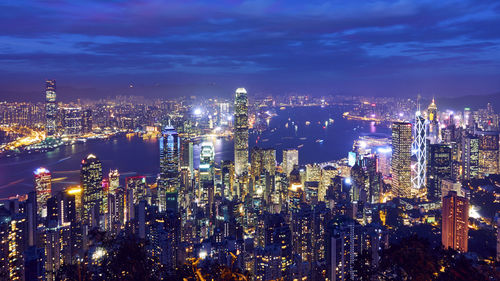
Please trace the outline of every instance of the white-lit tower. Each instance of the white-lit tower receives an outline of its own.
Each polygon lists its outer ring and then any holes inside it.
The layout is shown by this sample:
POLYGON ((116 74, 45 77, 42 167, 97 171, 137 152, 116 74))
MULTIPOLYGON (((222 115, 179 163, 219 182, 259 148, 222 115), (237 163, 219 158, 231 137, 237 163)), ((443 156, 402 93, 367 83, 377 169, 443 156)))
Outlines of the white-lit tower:
POLYGON ((412 166, 412 188, 415 190, 419 190, 425 186, 426 176, 427 150, 427 128, 426 128, 428 121, 423 117, 419 107, 415 115, 415 124, 413 133, 414 135, 412 146, 412 156, 417 160, 412 166))
POLYGON ((245 88, 238 88, 235 93, 234 116, 234 143, 235 157, 235 173, 237 177, 242 176, 246 172, 248 172, 248 139, 249 135, 248 130, 248 105, 247 92, 245 88))

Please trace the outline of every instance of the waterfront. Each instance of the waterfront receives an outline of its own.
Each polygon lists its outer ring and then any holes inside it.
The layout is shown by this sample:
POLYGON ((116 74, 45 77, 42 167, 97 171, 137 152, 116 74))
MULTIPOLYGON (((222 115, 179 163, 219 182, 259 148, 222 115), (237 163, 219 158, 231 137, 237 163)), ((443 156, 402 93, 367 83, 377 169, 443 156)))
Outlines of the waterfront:
MULTIPOLYGON (((159 152, 156 139, 143 139, 139 137, 127 138, 123 136, 107 140, 98 140, 61 147, 49 152, 30 155, 22 155, 17 157, 0 159, 0 199, 26 193, 33 190, 33 171, 37 168, 43 166, 52 171, 53 183, 53 192, 67 186, 79 184, 79 172, 81 160, 90 153, 94 154, 103 162, 103 171, 106 175, 110 168, 118 169, 122 177, 122 184, 124 177, 140 174, 148 176, 148 182, 153 183, 158 170, 159 152)), ((343 108, 337 107, 296 107, 282 110, 277 109, 277 115, 269 120, 268 129, 261 133, 254 132, 250 133, 249 146, 274 147, 277 151, 277 160, 281 162, 281 150, 287 148, 299 148, 299 158, 300 164, 329 161, 346 157, 348 152, 352 147, 353 140, 362 134, 379 133, 386 134, 391 131, 386 124, 377 125, 373 122, 367 122, 342 119, 343 108)), ((213 139, 216 152, 216 161, 228 159, 233 159, 233 141, 229 139, 213 139)), ((195 167, 197 160, 199 151, 195 148, 195 167)))

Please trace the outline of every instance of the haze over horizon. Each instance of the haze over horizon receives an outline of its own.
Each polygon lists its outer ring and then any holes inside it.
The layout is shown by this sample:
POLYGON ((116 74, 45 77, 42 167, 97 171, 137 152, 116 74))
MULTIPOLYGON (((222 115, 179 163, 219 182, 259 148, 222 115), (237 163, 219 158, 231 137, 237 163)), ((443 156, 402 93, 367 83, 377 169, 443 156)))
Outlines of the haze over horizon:
POLYGON ((308 1, 229 1, 176 1, 167 3, 163 1, 7 1, 0 3, 0 25, 5 27, 0 34, 0 97, 12 100, 43 100, 44 79, 57 79, 59 99, 68 100, 127 94, 149 97, 171 97, 183 95, 230 96, 237 87, 244 86, 253 94, 269 94, 294 93, 320 95, 330 94, 415 97, 419 92, 425 97, 445 97, 500 93, 500 2, 494 1, 308 1))

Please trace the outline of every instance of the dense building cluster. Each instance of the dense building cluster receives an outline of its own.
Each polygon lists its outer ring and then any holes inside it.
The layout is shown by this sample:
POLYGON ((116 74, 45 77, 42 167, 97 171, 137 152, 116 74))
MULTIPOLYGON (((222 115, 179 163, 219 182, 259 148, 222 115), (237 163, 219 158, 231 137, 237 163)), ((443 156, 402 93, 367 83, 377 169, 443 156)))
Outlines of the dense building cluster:
MULTIPOLYGON (((135 131, 138 123, 144 125, 144 134, 152 133, 159 137, 158 176, 153 183, 140 175, 121 178, 118 170, 104 171, 98 155, 91 154, 82 159, 80 169, 80 185, 57 191, 51 189, 52 173, 44 167, 34 171, 33 192, 9 201, 0 209, 0 278, 7 280, 56 280, 64 266, 99 267, 108 256, 117 253, 108 245, 103 244, 96 233, 111 237, 131 235, 143 241, 147 256, 155 261, 152 271, 166 272, 171 276, 183 265, 195 259, 236 268, 254 280, 374 280, 375 274, 365 279, 369 271, 379 268, 383 252, 402 236, 401 232, 406 228, 427 226, 434 235, 441 238, 443 247, 467 254, 470 226, 494 229, 496 214, 486 219, 469 216, 472 203, 478 201, 477 194, 498 194, 499 183, 491 178, 499 172, 499 150, 498 115, 490 108, 473 112, 467 107, 463 113, 439 112, 434 99, 426 112, 418 110, 414 118, 392 123, 392 138, 363 136, 356 140, 347 158, 327 163, 299 164, 299 147, 284 149, 280 162, 275 148, 249 145, 249 129, 258 129, 260 111, 255 109, 276 106, 272 98, 259 99, 254 106, 249 103, 246 89, 236 89, 233 107, 228 101, 218 101, 187 110, 177 103, 161 103, 156 105, 129 107, 124 103, 118 106, 74 107, 57 108, 54 81, 47 81, 44 125, 46 138, 77 137, 114 127, 135 131), (232 130, 234 142, 234 159, 215 160, 215 148, 207 132, 232 130), (194 146, 200 146, 199 155, 195 155, 194 146)), ((369 110, 375 114, 381 113, 375 104, 362 102, 357 111, 369 110)), ((310 98, 297 96, 285 102, 305 106, 310 98)), ((329 102, 319 98, 309 105, 324 106, 329 102)), ((126 275, 128 269, 124 269, 114 277, 117 281, 126 275)), ((389 120, 406 116, 386 115, 389 120)), ((384 271, 377 275, 392 274, 384 271)))

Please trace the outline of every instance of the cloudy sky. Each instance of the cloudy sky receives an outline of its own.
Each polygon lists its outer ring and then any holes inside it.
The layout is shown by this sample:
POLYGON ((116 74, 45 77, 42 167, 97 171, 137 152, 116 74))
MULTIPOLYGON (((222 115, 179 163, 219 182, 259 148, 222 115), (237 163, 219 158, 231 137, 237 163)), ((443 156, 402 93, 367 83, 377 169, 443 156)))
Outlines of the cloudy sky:
POLYGON ((64 100, 85 97, 91 98, 121 94, 133 94, 155 97, 187 95, 230 95, 236 87, 244 86, 252 93, 282 94, 292 92, 321 95, 334 93, 360 95, 394 95, 415 96, 418 92, 428 96, 500 93, 500 1, 473 1, 422 0, 408 1, 332 1, 300 0, 276 1, 268 0, 246 1, 231 0, 181 1, 148 0, 138 1, 102 1, 92 0, 78 1, 2 0, 0 6, 0 95, 6 99, 41 99, 45 78, 57 79, 59 97, 64 100))

